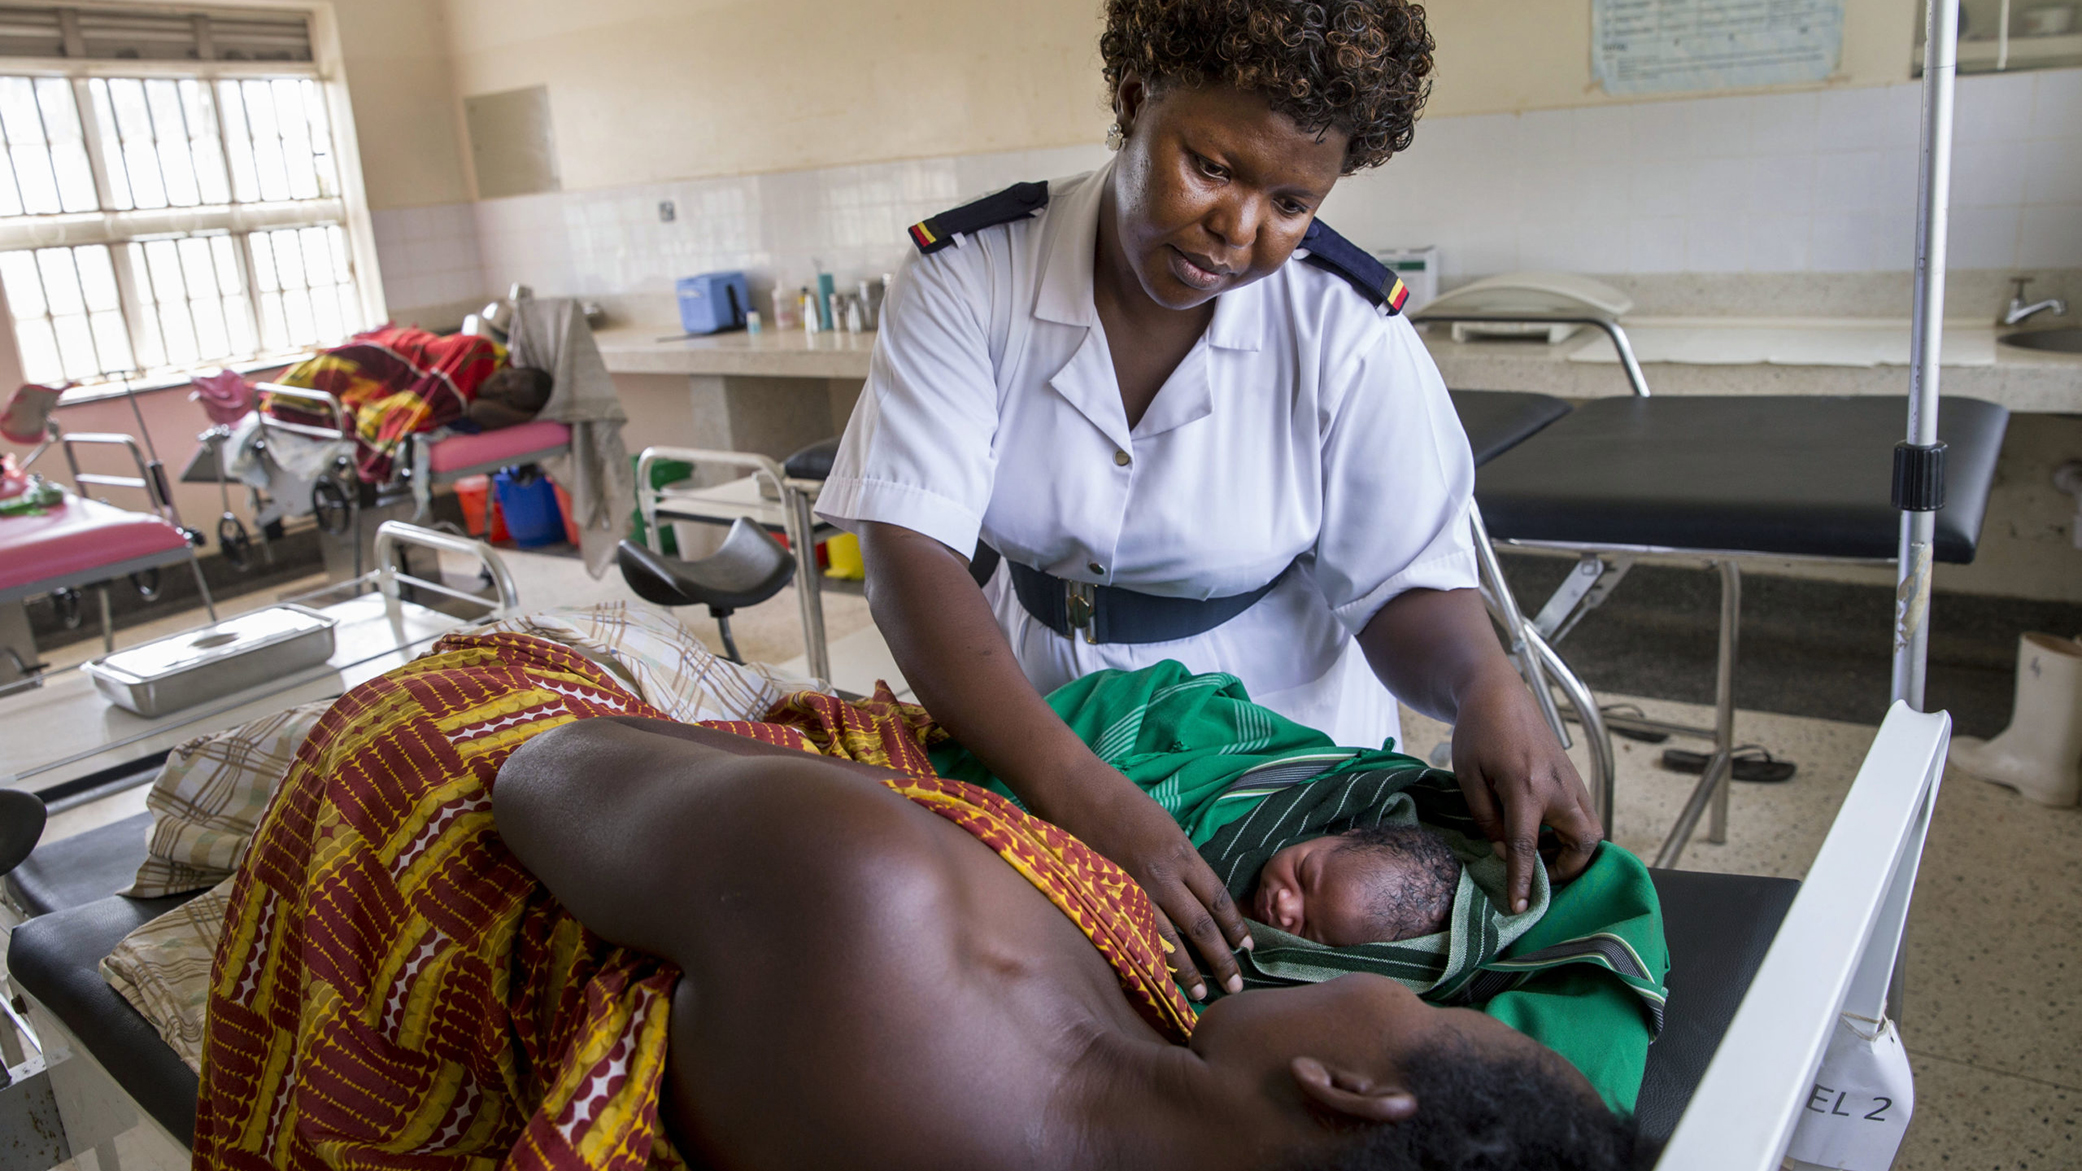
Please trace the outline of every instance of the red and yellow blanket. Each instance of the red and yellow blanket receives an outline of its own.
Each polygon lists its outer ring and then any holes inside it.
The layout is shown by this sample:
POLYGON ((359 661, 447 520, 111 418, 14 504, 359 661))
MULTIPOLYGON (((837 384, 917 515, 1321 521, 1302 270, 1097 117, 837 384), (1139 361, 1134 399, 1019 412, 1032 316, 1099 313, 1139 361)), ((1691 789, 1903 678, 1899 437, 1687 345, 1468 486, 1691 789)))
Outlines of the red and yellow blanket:
MULTIPOLYGON (((211 979, 194 1150, 197 1168, 479 1170, 486 1166, 624 1169, 681 1166, 659 1123, 658 1106, 675 969, 655 957, 607 945, 580 925, 505 849, 493 825, 489 799, 503 759, 531 736, 573 720, 608 714, 663 717, 574 651, 539 639, 506 633, 444 638, 427 657, 348 692, 319 722, 275 796, 235 884, 211 979)), ((1183 1041, 1194 1017, 1167 975, 1149 899, 1123 872, 1070 836, 982 789, 933 776, 923 750, 944 736, 922 711, 883 694, 855 705, 807 692, 785 700, 762 722, 710 726, 890 769, 889 787, 987 842, 1075 921, 1114 967, 1131 1002, 1166 1036, 1183 1041)))
MULTIPOLYGON (((278 380, 283 385, 327 391, 346 406, 356 426, 356 465, 363 481, 380 482, 388 478, 394 456, 409 434, 431 430, 462 417, 484 381, 507 361, 504 349, 487 338, 467 334, 439 335, 414 327, 387 326, 356 336, 285 371, 278 380)), ((331 420, 312 417, 291 403, 263 402, 263 410, 298 423, 329 424, 331 420)))

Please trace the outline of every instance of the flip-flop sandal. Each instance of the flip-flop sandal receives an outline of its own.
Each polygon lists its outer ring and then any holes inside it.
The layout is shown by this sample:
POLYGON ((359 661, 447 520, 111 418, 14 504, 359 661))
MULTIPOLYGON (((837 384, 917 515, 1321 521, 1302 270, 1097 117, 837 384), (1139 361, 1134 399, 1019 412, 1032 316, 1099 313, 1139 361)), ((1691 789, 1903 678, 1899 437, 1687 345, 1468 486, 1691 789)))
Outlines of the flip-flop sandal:
MULTIPOLYGON (((1781 783, 1792 780, 1798 770, 1795 762, 1779 760, 1760 746, 1746 746, 1735 750, 1732 772, 1734 780, 1759 783, 1781 783)), ((1667 770, 1697 775, 1703 774, 1713 754, 1679 749, 1664 749, 1660 764, 1667 770)))
MULTIPOLYGON (((1608 731, 1613 735, 1635 741, 1653 744, 1661 744, 1670 738, 1670 733, 1626 728, 1608 724, 1608 731)), ((1602 707, 1600 712, 1609 717, 1614 715, 1639 719, 1647 717, 1636 704, 1615 704, 1602 707)))

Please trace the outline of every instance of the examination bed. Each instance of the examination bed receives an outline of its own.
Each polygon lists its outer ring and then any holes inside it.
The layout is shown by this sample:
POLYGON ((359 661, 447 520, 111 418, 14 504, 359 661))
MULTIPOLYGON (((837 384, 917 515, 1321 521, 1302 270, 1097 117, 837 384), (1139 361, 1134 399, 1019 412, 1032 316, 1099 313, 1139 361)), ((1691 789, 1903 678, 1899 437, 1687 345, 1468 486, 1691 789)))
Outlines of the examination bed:
MULTIPOLYGON (((1776 1167, 1846 997, 1863 1013, 1859 992, 1886 988, 1949 731, 1949 719, 1896 707, 1883 726, 1806 881, 1659 870, 1652 875, 1663 904, 1672 959, 1669 1000, 1663 1036, 1651 1050, 1638 1112, 1647 1133, 1675 1138, 1664 1167, 1776 1167)), ((192 1137, 196 1077, 137 1012, 106 984, 97 965, 130 931, 183 899, 132 900, 84 882, 62 884, 39 877, 66 852, 62 841, 34 855, 10 881, 46 891, 44 912, 15 928, 8 955, 13 978, 58 1070, 69 1060, 104 1070, 129 1101, 67 1107, 105 1119, 100 1129, 67 1123, 78 1145, 100 1144, 143 1118, 174 1162, 192 1137)), ((136 861, 142 826, 104 831, 136 861)), ((121 881, 112 864, 102 882, 121 881)))

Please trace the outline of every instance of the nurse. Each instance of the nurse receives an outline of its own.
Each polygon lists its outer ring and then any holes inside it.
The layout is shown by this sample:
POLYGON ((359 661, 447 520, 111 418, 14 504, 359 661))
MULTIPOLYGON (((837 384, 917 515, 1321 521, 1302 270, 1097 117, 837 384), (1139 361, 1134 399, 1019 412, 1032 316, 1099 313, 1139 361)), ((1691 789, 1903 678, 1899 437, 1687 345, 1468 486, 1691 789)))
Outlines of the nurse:
POLYGON ((1474 475, 1469 449, 1439 375, 1401 309, 1402 288, 1384 268, 1314 219, 1338 178, 1408 147, 1433 61, 1421 7, 1393 0, 1110 0, 1100 47, 1116 117, 1109 165, 1071 180, 1023 184, 921 223, 885 310, 869 376, 818 510, 861 537, 872 613, 920 702, 1039 815, 1070 830, 1135 876, 1161 911, 1179 980, 1198 998, 1206 976, 1240 987, 1232 948, 1251 945, 1242 916, 1171 818, 1057 721, 1040 696, 1088 672, 1177 659, 1193 671, 1234 673, 1259 703, 1354 746, 1399 734, 1394 697, 1454 725, 1453 766, 1486 833, 1506 849, 1514 901, 1528 897, 1543 823, 1556 833, 1555 876, 1578 873, 1602 836, 1588 794, 1499 645, 1479 597, 1468 516, 1474 475))

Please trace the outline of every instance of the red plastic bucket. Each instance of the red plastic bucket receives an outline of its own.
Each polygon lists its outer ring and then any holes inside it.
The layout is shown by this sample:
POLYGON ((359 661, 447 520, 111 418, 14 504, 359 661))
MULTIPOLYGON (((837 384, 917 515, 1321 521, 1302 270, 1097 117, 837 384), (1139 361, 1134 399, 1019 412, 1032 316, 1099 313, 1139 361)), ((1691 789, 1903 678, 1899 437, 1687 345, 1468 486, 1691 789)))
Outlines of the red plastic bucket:
POLYGON ((463 514, 467 532, 474 536, 483 536, 487 531, 487 509, 490 486, 489 477, 481 474, 458 479, 454 485, 456 495, 463 514))

